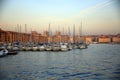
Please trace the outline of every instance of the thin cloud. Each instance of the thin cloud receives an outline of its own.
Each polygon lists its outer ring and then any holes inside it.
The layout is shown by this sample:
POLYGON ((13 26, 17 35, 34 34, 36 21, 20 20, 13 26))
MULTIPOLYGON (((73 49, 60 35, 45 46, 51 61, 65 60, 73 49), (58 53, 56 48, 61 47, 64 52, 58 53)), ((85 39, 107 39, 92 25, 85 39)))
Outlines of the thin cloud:
POLYGON ((112 2, 109 1, 111 0, 106 1, 101 3, 96 4, 96 5, 86 9, 80 12, 80 16, 84 16, 91 13, 96 11, 97 10, 105 7, 110 5, 112 2))
POLYGON ((65 19, 65 22, 70 22, 68 21, 72 22, 76 19, 81 18, 83 18, 89 14, 90 14, 100 9, 110 5, 112 2, 109 0, 99 3, 95 4, 97 5, 92 6, 81 11, 80 12, 77 16, 75 16, 65 19))

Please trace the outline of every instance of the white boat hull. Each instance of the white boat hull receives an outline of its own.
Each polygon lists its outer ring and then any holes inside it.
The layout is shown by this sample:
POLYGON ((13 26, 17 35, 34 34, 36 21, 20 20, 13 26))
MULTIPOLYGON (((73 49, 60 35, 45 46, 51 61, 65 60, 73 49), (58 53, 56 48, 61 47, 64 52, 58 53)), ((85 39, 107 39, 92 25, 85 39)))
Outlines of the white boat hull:
POLYGON ((33 47, 32 49, 33 51, 37 51, 38 49, 38 47, 33 47))
POLYGON ((68 51, 68 47, 65 45, 61 45, 61 51, 68 51))
POLYGON ((14 51, 18 51, 20 49, 17 47, 13 47, 12 50, 14 51))
POLYGON ((0 57, 4 56, 8 54, 8 50, 6 49, 4 49, 0 51, 0 57))
POLYGON ((30 47, 26 47, 25 50, 27 51, 31 51, 32 48, 30 47))
POLYGON ((59 51, 60 49, 60 47, 53 47, 53 51, 59 51))
POLYGON ((38 49, 41 51, 44 51, 45 49, 45 47, 44 46, 40 46, 38 49))

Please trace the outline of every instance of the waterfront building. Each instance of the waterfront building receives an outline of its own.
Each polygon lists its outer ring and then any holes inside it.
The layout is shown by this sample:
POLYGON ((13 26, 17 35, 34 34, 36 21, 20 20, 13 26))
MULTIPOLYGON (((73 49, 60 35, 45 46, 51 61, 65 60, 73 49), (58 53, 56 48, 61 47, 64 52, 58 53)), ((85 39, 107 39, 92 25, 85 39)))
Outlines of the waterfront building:
POLYGON ((76 42, 82 42, 86 41, 86 37, 84 36, 78 36, 74 39, 76 39, 76 42))
POLYGON ((57 31, 55 35, 57 36, 61 36, 61 32, 59 31, 57 31))
POLYGON ((52 42, 55 43, 60 42, 60 38, 58 36, 54 35, 53 37, 52 35, 52 42))
MULTIPOLYGON (((31 34, 32 42, 39 42, 40 40, 41 39, 43 38, 40 36, 43 36, 35 31, 32 31, 31 34)), ((42 39, 42 41, 43 41, 43 40, 42 39)))
POLYGON ((30 38, 30 34, 24 33, 20 33, 12 31, 5 31, 0 29, 0 42, 5 42, 9 43, 10 41, 10 43, 15 42, 28 42, 30 38))
POLYGON ((112 37, 112 42, 115 43, 120 43, 120 34, 117 35, 112 37))
POLYGON ((61 42, 68 42, 68 35, 61 35, 61 42))
POLYGON ((111 42, 111 38, 109 36, 105 36, 103 35, 99 37, 98 40, 99 43, 110 43, 111 42))
POLYGON ((50 36, 48 38, 48 43, 52 43, 52 38, 54 37, 50 36))
POLYGON ((91 36, 86 36, 85 41, 89 43, 92 43, 94 38, 91 36))
POLYGON ((44 31, 43 36, 48 37, 49 36, 49 32, 48 31, 44 31))
MULTIPOLYGON (((70 42, 74 43, 78 42, 78 37, 76 36, 70 36, 70 42)), ((81 39, 81 38, 80 37, 80 39, 81 39)))
POLYGON ((0 42, 7 42, 6 36, 7 38, 6 34, 8 34, 3 30, 0 28, 0 42))
POLYGON ((59 31, 56 32, 55 35, 49 35, 49 32, 48 31, 44 31, 43 36, 42 34, 35 31, 31 31, 31 33, 23 33, 12 31, 5 31, 0 28, 0 42, 10 43, 15 42, 26 42, 30 41, 35 42, 44 42, 42 43, 50 42, 48 43, 54 42, 58 43, 59 42, 73 42, 71 43, 76 42, 80 42, 84 41, 90 43, 96 42, 101 43, 112 43, 110 42, 116 43, 120 43, 120 34, 116 35, 103 35, 99 36, 99 35, 94 36, 96 35, 82 36, 78 35, 74 36, 65 35, 61 35, 61 32, 59 31))

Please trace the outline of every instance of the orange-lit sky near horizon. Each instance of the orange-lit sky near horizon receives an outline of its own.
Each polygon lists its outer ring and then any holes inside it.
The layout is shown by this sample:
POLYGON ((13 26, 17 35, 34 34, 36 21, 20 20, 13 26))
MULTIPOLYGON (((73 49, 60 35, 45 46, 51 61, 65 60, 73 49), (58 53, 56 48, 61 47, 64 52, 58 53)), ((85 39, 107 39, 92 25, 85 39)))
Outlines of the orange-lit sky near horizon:
POLYGON ((48 30, 49 22, 50 24, 51 31, 54 32, 57 30, 63 31, 63 27, 66 33, 68 32, 68 28, 69 26, 72 34, 73 28, 73 24, 75 24, 75 30, 76 34, 80 34, 79 29, 81 26, 81 21, 82 23, 82 30, 83 34, 89 35, 90 33, 91 35, 98 34, 116 34, 120 33, 120 8, 119 0, 2 0, 0 4, 0 28, 7 30, 16 31, 17 29, 17 24, 21 24, 22 33, 23 32, 25 32, 25 24, 27 24, 27 31, 35 30, 40 33, 44 32, 42 31, 44 30, 48 30))

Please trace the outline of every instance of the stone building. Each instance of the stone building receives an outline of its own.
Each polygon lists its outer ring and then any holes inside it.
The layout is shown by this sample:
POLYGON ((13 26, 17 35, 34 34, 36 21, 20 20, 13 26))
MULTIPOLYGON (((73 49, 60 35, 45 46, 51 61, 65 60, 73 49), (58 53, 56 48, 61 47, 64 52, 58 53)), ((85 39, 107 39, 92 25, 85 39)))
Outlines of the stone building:
POLYGON ((112 42, 115 43, 120 43, 120 34, 117 35, 112 37, 112 42))
POLYGON ((99 43, 110 43, 111 42, 111 38, 109 36, 105 36, 103 35, 99 37, 98 40, 99 43))

